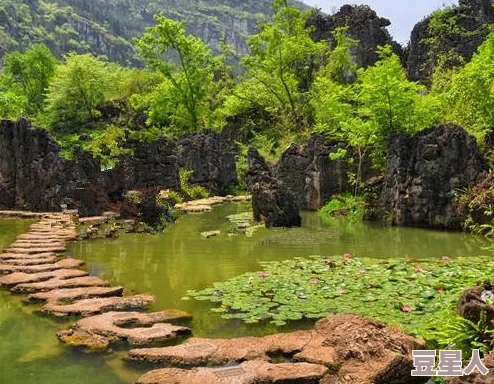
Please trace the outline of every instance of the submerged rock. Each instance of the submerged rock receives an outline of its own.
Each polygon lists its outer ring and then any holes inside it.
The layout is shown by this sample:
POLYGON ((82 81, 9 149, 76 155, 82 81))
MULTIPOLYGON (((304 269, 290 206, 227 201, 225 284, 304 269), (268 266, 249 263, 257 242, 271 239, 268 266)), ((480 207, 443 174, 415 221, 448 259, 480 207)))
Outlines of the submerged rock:
POLYGON ((247 185, 252 197, 252 204, 254 220, 261 221, 261 216, 264 217, 266 227, 289 227, 301 225, 301 218, 297 201, 293 193, 280 181, 273 176, 265 161, 255 148, 251 147, 248 151, 248 158, 249 170, 246 176, 247 185))
POLYGON ((385 177, 379 202, 379 213, 373 215, 382 220, 387 220, 393 224, 405 226, 456 229, 460 228, 463 218, 457 211, 455 198, 460 191, 474 184, 481 175, 489 169, 487 163, 479 150, 475 139, 459 126, 448 124, 433 127, 420 132, 411 137, 400 134, 391 135, 388 141, 387 160, 385 177))

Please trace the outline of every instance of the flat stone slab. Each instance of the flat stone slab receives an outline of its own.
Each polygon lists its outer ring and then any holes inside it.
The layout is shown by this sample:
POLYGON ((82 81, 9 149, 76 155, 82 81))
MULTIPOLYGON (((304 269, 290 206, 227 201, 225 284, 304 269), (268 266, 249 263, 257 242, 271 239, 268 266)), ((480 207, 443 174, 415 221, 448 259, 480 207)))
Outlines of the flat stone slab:
MULTIPOLYGON (((47 238, 46 234, 30 233, 26 233, 18 236, 17 235, 17 240, 23 240, 27 241, 36 240, 43 240, 47 239, 47 238)), ((63 235, 57 233, 49 235, 51 240, 55 239, 56 240, 63 241, 75 238, 75 235, 63 235)))
POLYGON ((66 247, 63 245, 59 245, 61 246, 46 246, 26 247, 22 247, 12 246, 6 249, 5 251, 6 253, 17 254, 36 254, 50 252, 60 253, 66 251, 66 247))
POLYGON ((274 364, 263 361, 246 361, 236 366, 217 368, 196 368, 189 370, 173 368, 167 368, 154 370, 147 373, 142 376, 137 380, 137 384, 218 384, 222 383, 241 384, 258 384, 283 383, 314 384, 319 383, 322 378, 327 374, 328 368, 322 365, 303 363, 286 363, 274 364))
POLYGON ((0 285, 11 286, 23 283, 30 283, 46 281, 54 278, 62 280, 77 277, 87 276, 88 272, 82 270, 66 269, 61 269, 53 271, 36 273, 30 273, 16 272, 6 276, 0 277, 0 285))
POLYGON ((226 339, 191 338, 184 343, 176 346, 157 348, 132 349, 127 356, 129 360, 158 363, 176 367, 188 367, 204 365, 225 365, 252 359, 261 359, 268 360, 271 354, 291 356, 302 350, 304 346, 310 342, 313 336, 312 331, 301 331, 290 333, 283 333, 261 337, 246 337, 226 339))
POLYGON ((20 211, 0 210, 0 217, 8 217, 31 218, 35 219, 37 218, 41 218, 47 215, 47 213, 39 212, 20 211))
POLYGON ((57 301, 48 301, 40 310, 40 312, 60 317, 67 316, 89 316, 111 311, 123 311, 143 309, 147 307, 154 302, 155 298, 153 295, 145 294, 125 297, 92 298, 79 300, 69 304, 61 304, 57 301))
POLYGON ((14 292, 21 293, 29 293, 41 291, 48 291, 56 289, 69 288, 87 287, 100 286, 109 286, 109 283, 96 276, 85 276, 81 277, 77 277, 64 279, 54 278, 45 281, 39 282, 17 284, 9 290, 14 292))
POLYGON ((120 296, 123 294, 124 288, 120 286, 118 287, 101 287, 95 286, 97 287, 70 288, 64 289, 58 289, 45 292, 41 292, 30 294, 27 298, 28 301, 36 302, 37 301, 51 301, 59 303, 63 301, 85 299, 97 297, 105 297, 120 296))
POLYGON ((25 240, 18 240, 11 244, 10 247, 13 248, 35 248, 58 247, 65 247, 65 244, 59 240, 49 239, 48 239, 44 241, 36 240, 31 241, 25 240))
POLYGON ((52 252, 45 252, 36 254, 20 253, 9 253, 5 252, 0 255, 0 261, 1 259, 3 263, 5 261, 3 260, 14 259, 33 259, 50 258, 55 257, 58 255, 56 253, 52 252))
POLYGON ((169 321, 190 318, 189 314, 183 311, 177 310, 167 310, 164 311, 148 313, 134 312, 109 312, 99 315, 88 317, 80 320, 68 330, 58 332, 57 337, 63 342, 75 347, 84 347, 91 350, 107 348, 110 343, 118 341, 126 341, 132 345, 146 345, 157 342, 162 342, 183 335, 190 333, 190 328, 182 326, 176 326, 166 322, 169 321), (106 343, 102 343, 102 337, 106 338, 106 343))
POLYGON ((52 271, 62 269, 75 269, 80 267, 85 263, 80 260, 72 259, 66 258, 68 259, 63 259, 56 262, 52 263, 29 265, 2 264, 0 264, 0 273, 12 273, 16 272, 31 273, 36 273, 52 271))

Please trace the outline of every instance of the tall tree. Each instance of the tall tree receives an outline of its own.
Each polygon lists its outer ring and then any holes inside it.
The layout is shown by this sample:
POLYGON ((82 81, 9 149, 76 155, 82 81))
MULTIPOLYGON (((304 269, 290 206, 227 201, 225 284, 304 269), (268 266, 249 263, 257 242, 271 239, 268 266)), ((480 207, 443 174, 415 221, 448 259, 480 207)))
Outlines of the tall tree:
POLYGON ((150 113, 151 123, 162 125, 168 123, 170 132, 175 134, 200 130, 210 124, 211 108, 207 101, 214 83, 214 74, 221 60, 213 58, 211 49, 199 38, 185 35, 185 22, 177 22, 158 14, 155 18, 156 26, 148 28, 142 38, 136 41, 142 56, 151 67, 163 74, 165 81, 151 98, 150 113))
POLYGON ((236 87, 233 100, 229 100, 227 106, 232 114, 253 108, 261 108, 276 118, 280 130, 300 132, 309 127, 311 118, 308 87, 311 81, 312 74, 317 66, 322 62, 322 58, 328 47, 327 43, 313 41, 306 26, 306 22, 311 12, 302 13, 298 8, 288 5, 288 0, 275 0, 274 5, 275 13, 273 21, 261 24, 259 33, 250 37, 247 42, 251 53, 240 60, 245 72, 243 81, 236 87))

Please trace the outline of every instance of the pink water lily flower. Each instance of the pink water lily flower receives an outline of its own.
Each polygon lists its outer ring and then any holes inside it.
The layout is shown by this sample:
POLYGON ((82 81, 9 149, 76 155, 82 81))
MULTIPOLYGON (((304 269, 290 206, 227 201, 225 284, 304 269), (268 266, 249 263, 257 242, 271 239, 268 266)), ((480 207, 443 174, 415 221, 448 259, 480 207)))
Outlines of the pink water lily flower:
POLYGON ((363 268, 360 268, 358 272, 359 272, 360 275, 364 275, 366 272, 367 271, 363 268))
POLYGON ((449 256, 445 255, 443 257, 442 255, 442 260, 446 262, 450 261, 451 259, 449 256))
POLYGON ((309 283, 315 285, 320 281, 316 278, 313 278, 309 280, 309 283))
POLYGON ((401 311, 407 313, 411 312, 412 310, 413 309, 409 306, 405 306, 405 305, 401 307, 401 311))
POLYGON ((348 259, 352 256, 351 255, 350 253, 344 253, 343 256, 343 258, 348 259))
POLYGON ((258 273, 258 277, 261 278, 265 278, 267 277, 267 273, 263 271, 259 272, 258 273))
POLYGON ((414 272, 423 272, 423 270, 421 264, 416 264, 415 269, 414 267, 414 272))
POLYGON ((338 288, 337 290, 337 294, 341 295, 345 293, 345 290, 341 288, 338 288))

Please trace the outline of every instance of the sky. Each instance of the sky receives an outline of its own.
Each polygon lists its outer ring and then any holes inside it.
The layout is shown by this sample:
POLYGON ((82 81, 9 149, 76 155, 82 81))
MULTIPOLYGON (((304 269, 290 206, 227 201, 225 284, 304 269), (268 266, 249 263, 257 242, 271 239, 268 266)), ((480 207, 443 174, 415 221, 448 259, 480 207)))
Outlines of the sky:
POLYGON ((337 0, 302 0, 304 3, 321 8, 323 12, 330 14, 336 13, 343 4, 365 4, 369 6, 376 12, 378 16, 386 18, 391 21, 391 25, 386 27, 396 41, 402 44, 406 44, 409 40, 411 31, 414 25, 435 10, 440 9, 448 5, 457 4, 457 1, 449 0, 359 0, 349 0, 345 1, 337 0))

